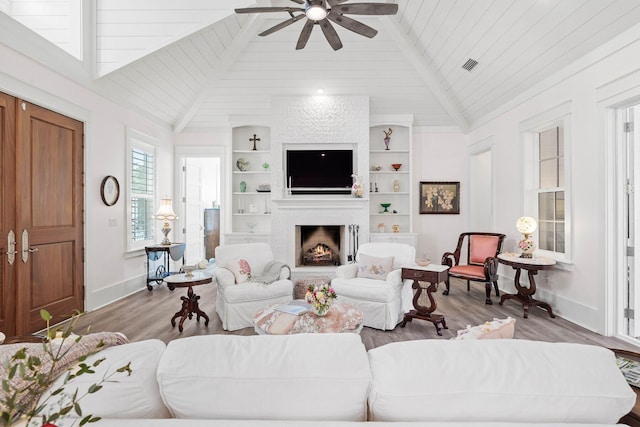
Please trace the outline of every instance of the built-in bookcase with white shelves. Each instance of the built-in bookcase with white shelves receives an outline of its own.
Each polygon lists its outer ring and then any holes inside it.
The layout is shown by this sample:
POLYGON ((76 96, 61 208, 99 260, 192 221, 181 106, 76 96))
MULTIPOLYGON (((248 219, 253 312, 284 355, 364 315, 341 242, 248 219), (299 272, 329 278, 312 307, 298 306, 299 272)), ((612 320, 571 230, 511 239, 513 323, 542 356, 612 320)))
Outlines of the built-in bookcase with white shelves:
POLYGON ((232 199, 233 203, 232 224, 232 232, 238 236, 246 234, 250 237, 255 237, 252 241, 261 240, 256 238, 267 235, 267 241, 270 230, 271 196, 271 151, 270 128, 263 126, 239 126, 232 129, 232 199))
POLYGON ((411 126, 406 124, 400 125, 396 123, 391 122, 370 126, 369 176, 370 188, 370 235, 389 236, 412 233, 412 206, 411 159, 411 126), (385 137, 389 133, 389 142, 385 145, 385 137))

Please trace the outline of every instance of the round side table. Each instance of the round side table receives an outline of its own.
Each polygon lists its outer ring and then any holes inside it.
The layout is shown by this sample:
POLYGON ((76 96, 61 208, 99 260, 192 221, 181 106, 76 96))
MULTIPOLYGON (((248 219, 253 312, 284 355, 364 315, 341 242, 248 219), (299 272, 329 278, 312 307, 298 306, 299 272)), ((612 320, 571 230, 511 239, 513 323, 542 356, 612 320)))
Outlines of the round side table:
POLYGON ((175 327, 176 319, 180 317, 179 327, 179 331, 183 332, 183 324, 186 318, 192 319, 195 312, 197 321, 202 317, 205 319, 205 326, 209 325, 209 318, 207 314, 199 308, 198 300, 201 298, 194 293, 192 287, 198 285, 207 284, 212 282, 212 276, 203 272, 194 272, 189 275, 184 273, 172 275, 165 277, 163 281, 167 282, 169 287, 188 287, 187 296, 181 296, 182 306, 181 310, 175 313, 171 319, 172 327, 175 327))

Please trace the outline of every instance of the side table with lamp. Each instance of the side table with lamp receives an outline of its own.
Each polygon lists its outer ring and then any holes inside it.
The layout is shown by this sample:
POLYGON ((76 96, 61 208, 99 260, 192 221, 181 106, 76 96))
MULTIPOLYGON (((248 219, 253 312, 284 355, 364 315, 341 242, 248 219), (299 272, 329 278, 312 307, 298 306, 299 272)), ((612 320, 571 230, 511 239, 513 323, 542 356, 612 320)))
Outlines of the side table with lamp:
POLYGON ((514 299, 522 303, 524 311, 523 318, 528 318, 528 311, 530 307, 538 306, 546 310, 549 314, 551 318, 555 318, 551 307, 548 303, 532 298, 536 291, 536 286, 534 276, 541 270, 550 269, 556 264, 555 260, 542 257, 533 258, 533 252, 536 246, 531 236, 535 231, 537 227, 535 219, 528 217, 522 217, 517 220, 516 226, 517 230, 524 235, 522 240, 518 242, 518 246, 522 251, 521 255, 504 253, 498 255, 498 259, 500 263, 510 266, 516 270, 514 281, 514 285, 518 294, 503 294, 498 304, 503 305, 504 301, 510 299, 514 299), (529 283, 529 287, 525 287, 520 284, 520 280, 521 270, 526 270, 528 275, 529 283))
MULTIPOLYGON (((172 206, 172 198, 165 198, 161 199, 160 207, 153 217, 158 220, 163 221, 162 233, 164 234, 164 238, 160 244, 147 246, 144 248, 147 256, 147 288, 150 292, 152 289, 151 282, 162 283, 165 278, 171 274, 170 269, 170 258, 176 262, 182 259, 182 264, 184 267, 184 259, 185 243, 173 243, 168 239, 168 234, 171 230, 170 222, 179 218, 175 213, 172 206), (162 262, 159 266, 153 265, 153 269, 151 262, 156 262, 162 258, 162 262)), ((170 291, 175 288, 173 285, 169 284, 170 291)))

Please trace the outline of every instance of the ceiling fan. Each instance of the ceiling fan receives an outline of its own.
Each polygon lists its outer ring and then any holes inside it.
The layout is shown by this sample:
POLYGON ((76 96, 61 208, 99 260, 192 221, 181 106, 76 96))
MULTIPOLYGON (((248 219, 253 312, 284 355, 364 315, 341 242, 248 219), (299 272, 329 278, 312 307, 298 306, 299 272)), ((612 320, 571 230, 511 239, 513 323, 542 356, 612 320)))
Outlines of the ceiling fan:
POLYGON ((377 30, 345 15, 351 14, 358 15, 393 15, 397 13, 398 5, 386 3, 359 3, 343 4, 348 0, 290 0, 293 2, 302 5, 302 7, 263 7, 241 8, 235 9, 236 13, 286 12, 290 18, 260 33, 259 36, 266 36, 286 27, 305 17, 307 18, 296 45, 297 50, 305 48, 315 24, 320 26, 326 39, 335 51, 343 47, 342 43, 335 29, 330 21, 358 34, 371 38, 377 34, 377 30))

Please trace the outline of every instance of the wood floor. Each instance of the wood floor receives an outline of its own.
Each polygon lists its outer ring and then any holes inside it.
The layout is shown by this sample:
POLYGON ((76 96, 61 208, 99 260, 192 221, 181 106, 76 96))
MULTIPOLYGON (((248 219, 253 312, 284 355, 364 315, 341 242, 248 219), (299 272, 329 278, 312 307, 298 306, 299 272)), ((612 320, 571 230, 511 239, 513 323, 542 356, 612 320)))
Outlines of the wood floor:
MULTIPOLYGON (((637 347, 617 338, 605 337, 587 330, 559 317, 551 319, 546 311, 537 308, 531 309, 528 319, 524 319, 521 305, 513 301, 506 301, 502 307, 494 295, 494 305, 484 305, 484 286, 472 286, 470 292, 466 292, 466 282, 453 280, 450 295, 446 296, 439 291, 437 298, 438 307, 436 313, 444 314, 449 330, 444 330, 441 338, 431 323, 415 319, 404 328, 397 326, 393 331, 382 331, 364 327, 360 335, 367 349, 393 342, 420 339, 450 339, 456 335, 457 330, 489 320, 510 316, 516 319, 515 338, 554 342, 573 342, 639 351, 637 347)), ((221 334, 254 335, 253 327, 233 332, 224 331, 215 310, 216 286, 211 284, 194 287, 195 293, 201 296, 200 306, 210 317, 210 324, 206 327, 203 320, 186 319, 183 333, 171 327, 170 319, 181 307, 180 297, 186 294, 186 289, 181 288, 171 291, 164 285, 154 285, 153 291, 143 290, 122 300, 81 316, 76 325, 75 333, 86 333, 89 326, 92 332, 107 331, 118 331, 123 333, 132 341, 156 338, 167 343, 174 339, 196 335, 221 334)))

